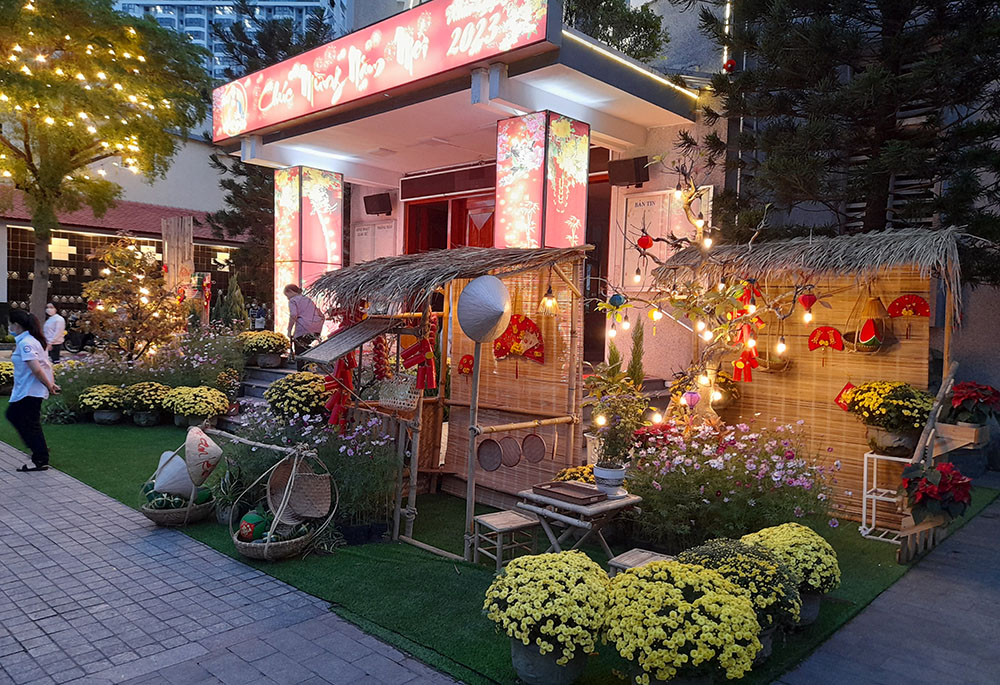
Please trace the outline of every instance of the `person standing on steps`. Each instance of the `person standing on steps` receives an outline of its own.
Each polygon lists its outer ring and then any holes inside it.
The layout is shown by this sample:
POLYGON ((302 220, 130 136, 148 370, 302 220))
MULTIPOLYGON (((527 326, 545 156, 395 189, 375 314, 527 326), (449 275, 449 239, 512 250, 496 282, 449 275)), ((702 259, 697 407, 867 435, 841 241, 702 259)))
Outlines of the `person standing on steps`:
MULTIPOLYGON (((298 285, 290 284, 284 288, 284 293, 289 301, 289 313, 288 336, 292 342, 293 353, 296 357, 307 349, 321 334, 325 321, 325 317, 319 308, 307 297, 303 293, 302 289, 298 285)), ((301 371, 303 365, 296 360, 297 369, 301 371)))
POLYGON ((54 304, 51 302, 47 304, 45 309, 47 317, 44 324, 43 329, 44 336, 47 341, 47 349, 50 359, 53 364, 57 363, 60 359, 60 355, 65 338, 66 328, 66 321, 58 312, 54 304))
POLYGON ((60 388, 55 383, 51 364, 45 353, 46 339, 37 317, 23 310, 15 310, 9 316, 9 330, 15 337, 15 348, 11 358, 14 366, 14 382, 6 415, 7 420, 12 424, 31 453, 32 466, 23 465, 17 470, 23 472, 48 470, 49 452, 42 430, 40 417, 42 401, 51 394, 59 394, 60 388))

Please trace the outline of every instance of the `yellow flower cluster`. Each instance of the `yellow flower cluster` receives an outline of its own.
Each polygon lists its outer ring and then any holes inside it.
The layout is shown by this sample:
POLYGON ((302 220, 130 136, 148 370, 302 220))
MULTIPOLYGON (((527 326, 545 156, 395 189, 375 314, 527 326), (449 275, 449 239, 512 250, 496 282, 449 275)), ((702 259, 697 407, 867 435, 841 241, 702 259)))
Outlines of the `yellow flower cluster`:
POLYGON ((836 553, 832 546, 818 534, 809 528, 797 523, 792 522, 768 528, 743 536, 742 542, 752 545, 759 545, 770 551, 795 574, 799 582, 800 591, 807 592, 827 593, 839 586, 841 574, 836 553))
POLYGON ((170 387, 156 382, 139 382, 125 388, 125 399, 124 404, 125 408, 131 411, 160 411, 163 407, 163 400, 170 391, 170 387))
POLYGON ((593 465, 586 465, 584 466, 576 466, 563 469, 557 473, 553 480, 556 481, 578 481, 593 484, 595 483, 593 469, 593 465))
POLYGON ((920 429, 926 422, 928 414, 933 405, 934 399, 930 394, 901 382, 871 381, 846 391, 842 398, 849 410, 864 424, 890 430, 920 429))
POLYGON ((163 398, 163 408, 174 414, 184 416, 212 417, 225 414, 229 408, 229 401, 223 393, 213 388, 205 386, 192 387, 182 386, 169 391, 163 398))
POLYGON ((748 545, 737 540, 725 539, 714 539, 700 546, 683 551, 675 559, 680 562, 702 566, 714 570, 738 587, 746 591, 753 604, 762 630, 781 623, 792 625, 798 623, 801 605, 797 577, 772 553, 761 547, 748 545))
POLYGON ((592 653, 604 622, 605 609, 608 599, 608 577, 603 569, 578 550, 520 557, 511 561, 487 590, 483 610, 510 638, 519 640, 525 645, 536 644, 542 654, 561 652, 557 662, 563 666, 579 652, 592 653))
POLYGON ((270 331, 248 331, 240 334, 236 339, 243 345, 244 353, 248 355, 267 354, 281 354, 289 349, 289 341, 287 337, 281 333, 270 331))
POLYGON ((643 671, 638 681, 647 685, 650 677, 668 681, 681 673, 695 673, 720 667, 730 679, 740 678, 749 671, 761 645, 758 636, 760 629, 752 604, 746 592, 715 571, 700 566, 671 561, 653 563, 621 573, 612 580, 606 617, 606 636, 624 658, 638 664, 643 671))
POLYGON ((0 363, 0 385, 8 385, 13 383, 14 374, 13 363, 5 361, 0 363))
POLYGON ((123 410, 125 403, 125 391, 120 387, 106 384, 102 384, 89 387, 80 393, 78 401, 81 408, 86 411, 115 410, 123 410))
POLYGON ((310 372, 301 372, 287 375, 283 378, 271 384, 264 395, 271 409, 275 414, 288 418, 297 415, 319 415, 325 411, 325 405, 331 396, 331 391, 326 390, 324 377, 310 372))

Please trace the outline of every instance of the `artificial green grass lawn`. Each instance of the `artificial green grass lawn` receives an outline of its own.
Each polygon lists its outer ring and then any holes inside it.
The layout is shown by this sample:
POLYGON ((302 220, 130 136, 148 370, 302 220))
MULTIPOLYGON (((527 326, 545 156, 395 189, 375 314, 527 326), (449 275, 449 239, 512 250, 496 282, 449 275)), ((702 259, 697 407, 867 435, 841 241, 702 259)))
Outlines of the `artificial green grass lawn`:
MULTIPOLYGON (((469 683, 513 683, 516 679, 510 663, 509 643, 480 612, 484 594, 493 577, 491 568, 450 561, 404 544, 383 543, 339 549, 334 555, 270 563, 243 561, 330 603, 335 611, 372 634, 404 649, 423 661, 469 683)), ((44 427, 52 453, 52 465, 133 508, 139 506, 138 487, 154 470, 160 453, 183 443, 184 430, 171 427, 145 428, 83 424, 44 427)), ((862 539, 853 523, 844 521, 836 530, 819 521, 813 525, 836 548, 842 572, 841 587, 826 597, 817 623, 777 645, 768 662, 741 682, 769 683, 806 656, 908 570, 894 561, 896 546, 862 539)), ((429 495, 418 498, 414 538, 460 554, 462 549, 465 501, 445 495, 429 495)), ((627 669, 611 646, 602 646, 580 682, 586 684, 614 682, 613 671, 627 669)), ((183 531, 199 541, 238 559, 226 529, 214 523, 201 523, 183 531)), ((967 521, 1000 494, 996 490, 977 489, 967 521)), ((10 425, 0 421, 0 439, 20 449, 22 445, 10 425)), ((600 564, 607 560, 588 549, 600 564)))

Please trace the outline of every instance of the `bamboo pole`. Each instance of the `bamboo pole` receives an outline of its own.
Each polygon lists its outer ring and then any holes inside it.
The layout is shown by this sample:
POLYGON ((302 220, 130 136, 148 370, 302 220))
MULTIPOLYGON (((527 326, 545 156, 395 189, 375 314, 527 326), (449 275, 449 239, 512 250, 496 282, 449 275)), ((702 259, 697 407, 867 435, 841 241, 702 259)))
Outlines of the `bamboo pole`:
POLYGON ((952 359, 953 328, 955 317, 955 312, 953 294, 949 285, 946 285, 945 292, 946 297, 945 314, 945 322, 943 350, 943 373, 947 373, 947 371, 950 367, 952 359))
POLYGON ((484 427, 477 430, 478 434, 491 434, 545 426, 567 424, 575 424, 579 422, 579 418, 573 415, 547 419, 543 419, 484 427))
MULTIPOLYGON (((582 298, 583 296, 578 286, 562 270, 558 264, 553 264, 552 269, 560 279, 564 281, 574 295, 579 298, 582 298)), ((573 265, 574 273, 576 268, 576 262, 573 265)))
POLYGON ((393 520, 392 540, 399 540, 400 519, 402 506, 402 496, 404 480, 405 460, 405 448, 406 430, 403 420, 398 420, 396 429, 397 439, 397 452, 399 469, 397 480, 395 498, 395 504, 393 520))
MULTIPOLYGON (((489 411, 499 411, 511 414, 517 414, 542 418, 555 418, 567 415, 561 412, 559 413, 534 410, 521 408, 513 409, 509 407, 504 407, 479 403, 479 409, 489 411)), ((445 399, 444 405, 454 407, 469 407, 471 402, 460 400, 445 399)))
POLYGON ((411 442, 409 484, 409 489, 407 499, 407 514, 405 525, 406 537, 412 537, 416 505, 420 440, 422 425, 422 418, 423 396, 418 398, 415 417, 416 425, 412 432, 411 442))
MULTIPOLYGON (((368 318, 377 319, 418 319, 424 317, 424 312, 406 312, 408 313, 388 314, 374 314, 368 315, 368 318)), ((429 315, 436 315, 440 316, 444 312, 435 312, 431 311, 429 315)))
POLYGON ((467 562, 472 560, 474 537, 475 485, 475 459, 476 439, 478 431, 478 405, 482 343, 477 341, 474 347, 474 359, 470 400, 469 425, 469 435, 467 455, 468 460, 467 469, 466 514, 464 548, 464 558, 467 562))
POLYGON ((406 536, 400 536, 399 540, 421 549, 454 561, 466 561, 463 557, 422 542, 406 536))

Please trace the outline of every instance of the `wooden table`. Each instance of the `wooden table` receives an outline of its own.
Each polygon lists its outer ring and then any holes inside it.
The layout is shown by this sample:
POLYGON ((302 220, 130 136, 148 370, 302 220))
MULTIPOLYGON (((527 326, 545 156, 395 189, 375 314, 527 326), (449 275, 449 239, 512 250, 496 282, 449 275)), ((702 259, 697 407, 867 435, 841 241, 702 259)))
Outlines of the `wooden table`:
POLYGON ((562 543, 578 529, 586 531, 571 549, 577 549, 591 536, 595 536, 609 559, 614 556, 602 533, 602 529, 625 510, 637 506, 642 500, 641 496, 630 494, 620 499, 609 499, 587 506, 573 504, 539 494, 529 489, 517 493, 525 501, 517 503, 517 507, 538 515, 539 521, 551 544, 546 552, 562 552, 562 543), (552 523, 563 524, 566 528, 557 536, 552 528, 552 523))

